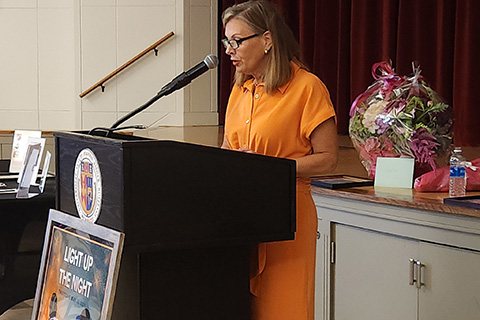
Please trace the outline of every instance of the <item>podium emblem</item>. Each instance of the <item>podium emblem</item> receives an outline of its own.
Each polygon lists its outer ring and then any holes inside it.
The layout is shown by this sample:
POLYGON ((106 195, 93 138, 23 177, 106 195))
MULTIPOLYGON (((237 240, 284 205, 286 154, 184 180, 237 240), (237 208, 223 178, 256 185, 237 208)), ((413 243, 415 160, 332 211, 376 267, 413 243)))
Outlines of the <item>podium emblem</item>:
POLYGON ((100 170, 98 162, 93 152, 88 148, 87 148, 80 151, 75 162, 74 179, 74 195, 77 211, 81 219, 95 223, 98 218, 100 212, 102 199, 102 183, 100 170))

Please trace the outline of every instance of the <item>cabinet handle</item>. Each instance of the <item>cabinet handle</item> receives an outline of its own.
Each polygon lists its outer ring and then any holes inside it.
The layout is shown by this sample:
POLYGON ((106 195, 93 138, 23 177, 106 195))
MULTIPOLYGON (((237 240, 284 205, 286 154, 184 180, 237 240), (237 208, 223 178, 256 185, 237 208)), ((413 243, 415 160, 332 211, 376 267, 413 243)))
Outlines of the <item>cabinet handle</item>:
POLYGON ((333 241, 331 241, 330 246, 330 262, 331 264, 335 264, 335 258, 336 254, 335 249, 335 242, 333 241))
POLYGON ((415 276, 415 269, 416 261, 413 259, 409 259, 410 263, 410 278, 409 285, 414 285, 415 281, 416 283, 415 276))
POLYGON ((416 283, 417 288, 421 289, 420 288, 426 284, 422 282, 422 268, 423 268, 426 266, 419 261, 416 261, 417 271, 418 275, 418 279, 416 283))

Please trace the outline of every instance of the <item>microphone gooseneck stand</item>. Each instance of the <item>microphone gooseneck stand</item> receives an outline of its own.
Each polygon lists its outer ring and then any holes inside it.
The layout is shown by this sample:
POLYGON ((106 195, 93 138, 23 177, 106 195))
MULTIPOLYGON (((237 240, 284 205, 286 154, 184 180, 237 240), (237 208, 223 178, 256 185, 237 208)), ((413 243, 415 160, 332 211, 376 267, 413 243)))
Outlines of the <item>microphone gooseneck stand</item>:
POLYGON ((132 117, 146 109, 162 97, 167 95, 175 91, 188 85, 191 81, 204 73, 210 69, 215 68, 218 64, 218 58, 212 54, 208 54, 204 60, 193 67, 187 71, 182 73, 176 77, 169 83, 163 87, 161 89, 155 96, 145 103, 139 107, 133 110, 124 116, 119 119, 112 125, 110 129, 106 129, 110 132, 121 129, 118 126, 132 117))

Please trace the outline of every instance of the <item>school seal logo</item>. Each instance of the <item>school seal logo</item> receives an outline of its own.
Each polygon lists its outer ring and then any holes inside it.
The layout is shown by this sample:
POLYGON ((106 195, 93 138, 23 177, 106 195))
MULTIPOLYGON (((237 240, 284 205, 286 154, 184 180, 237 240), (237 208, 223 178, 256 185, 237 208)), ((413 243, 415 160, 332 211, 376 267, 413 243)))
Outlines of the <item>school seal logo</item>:
POLYGON ((102 200, 102 183, 101 174, 98 162, 93 152, 90 149, 86 148, 79 153, 75 163, 74 176, 74 195, 76 207, 79 215, 81 219, 95 223, 98 218, 100 212, 102 200))

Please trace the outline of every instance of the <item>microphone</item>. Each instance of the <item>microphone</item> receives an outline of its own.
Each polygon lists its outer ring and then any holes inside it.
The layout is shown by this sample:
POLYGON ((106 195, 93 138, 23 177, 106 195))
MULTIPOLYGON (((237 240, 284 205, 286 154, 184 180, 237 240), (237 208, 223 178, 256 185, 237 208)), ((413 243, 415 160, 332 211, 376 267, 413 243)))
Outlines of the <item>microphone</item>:
POLYGON ((164 96, 169 94, 188 85, 191 81, 204 73, 210 69, 217 67, 219 60, 214 54, 210 54, 205 57, 205 59, 187 71, 182 73, 176 77, 169 83, 163 87, 158 94, 164 96))
POLYGON ((182 88, 190 83, 194 79, 198 77, 210 69, 217 67, 219 61, 217 56, 210 54, 205 57, 205 59, 187 71, 182 73, 176 77, 169 83, 162 88, 157 94, 143 105, 132 111, 115 122, 110 129, 111 130, 115 129, 121 124, 135 115, 147 108, 155 102, 162 97, 167 95, 177 90, 182 88))

